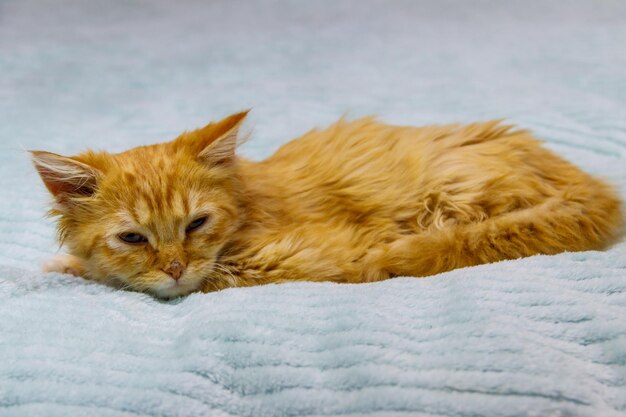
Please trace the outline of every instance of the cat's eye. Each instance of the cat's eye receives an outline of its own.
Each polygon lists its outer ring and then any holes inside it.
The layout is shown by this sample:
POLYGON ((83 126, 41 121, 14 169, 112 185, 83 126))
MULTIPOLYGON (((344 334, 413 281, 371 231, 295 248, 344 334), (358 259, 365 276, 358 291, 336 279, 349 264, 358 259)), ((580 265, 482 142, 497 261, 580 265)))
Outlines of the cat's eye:
POLYGON ((122 233, 118 235, 118 238, 126 243, 131 244, 140 244, 147 243, 148 239, 144 236, 140 234, 131 232, 127 232, 129 233, 122 233))
POLYGON ((200 227, 204 224, 205 224, 207 220, 207 216, 203 216, 203 217, 198 218, 193 221, 187 226, 186 231, 188 233, 199 228, 200 227))

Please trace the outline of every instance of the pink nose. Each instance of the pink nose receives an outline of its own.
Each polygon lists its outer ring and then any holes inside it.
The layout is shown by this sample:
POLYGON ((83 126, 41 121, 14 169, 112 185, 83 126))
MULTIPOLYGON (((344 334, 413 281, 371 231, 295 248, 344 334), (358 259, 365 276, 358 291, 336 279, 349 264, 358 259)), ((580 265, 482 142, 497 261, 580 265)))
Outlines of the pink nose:
POLYGON ((185 267, 180 261, 176 260, 172 261, 167 269, 165 269, 165 272, 169 275, 175 280, 178 280, 184 271, 185 267))

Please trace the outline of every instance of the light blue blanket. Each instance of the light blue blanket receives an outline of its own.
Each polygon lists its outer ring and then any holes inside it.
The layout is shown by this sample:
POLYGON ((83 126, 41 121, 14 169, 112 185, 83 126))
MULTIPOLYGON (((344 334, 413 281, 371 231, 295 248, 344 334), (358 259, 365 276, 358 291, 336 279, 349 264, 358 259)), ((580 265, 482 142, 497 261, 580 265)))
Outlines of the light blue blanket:
POLYGON ((541 256, 460 270, 427 279, 402 278, 374 284, 293 283, 194 295, 166 303, 142 294, 114 290, 71 277, 37 272, 39 263, 56 252, 52 222, 43 219, 47 197, 23 150, 35 148, 70 154, 88 147, 117 151, 142 144, 172 139, 179 132, 244 108, 253 107, 249 127, 255 130, 242 152, 251 157, 263 158, 284 142, 314 126, 329 123, 347 111, 351 117, 377 112, 385 121, 409 124, 479 120, 503 117, 532 129, 553 149, 593 173, 609 179, 626 195, 626 2, 545 1, 469 2, 356 1, 172 2, 167 0, 114 2, 4 0, 0 6, 0 416, 252 416, 529 416, 626 416, 626 242, 607 251, 541 256))

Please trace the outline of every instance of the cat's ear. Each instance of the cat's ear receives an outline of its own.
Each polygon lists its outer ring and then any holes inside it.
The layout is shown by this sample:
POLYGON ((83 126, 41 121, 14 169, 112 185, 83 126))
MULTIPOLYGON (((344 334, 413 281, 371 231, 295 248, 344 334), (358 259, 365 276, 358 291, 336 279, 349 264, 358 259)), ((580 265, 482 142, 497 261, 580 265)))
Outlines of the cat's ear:
POLYGON ((83 197, 91 195, 95 192, 97 182, 101 175, 100 171, 86 164, 71 158, 44 151, 30 151, 33 163, 46 187, 60 204, 64 204, 70 201, 72 197, 83 197))
POLYGON ((202 145, 201 149, 198 156, 202 161, 210 165, 226 165, 233 161, 235 156, 235 152, 239 139, 240 128, 249 111, 247 110, 227 117, 219 122, 205 126, 205 127, 196 131, 202 145))

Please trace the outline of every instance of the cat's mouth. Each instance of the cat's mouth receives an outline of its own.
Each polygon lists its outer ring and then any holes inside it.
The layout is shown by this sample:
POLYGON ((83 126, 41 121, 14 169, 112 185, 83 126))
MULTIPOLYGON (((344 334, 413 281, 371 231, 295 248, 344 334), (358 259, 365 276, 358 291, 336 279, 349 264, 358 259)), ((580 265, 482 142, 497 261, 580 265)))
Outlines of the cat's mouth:
POLYGON ((139 272, 128 277, 115 279, 109 282, 117 288, 126 289, 133 291, 146 292, 158 298, 166 299, 170 299, 184 296, 196 291, 200 290, 207 275, 203 272, 212 268, 207 262, 195 262, 188 265, 186 270, 176 279, 162 271, 139 272))
POLYGON ((146 288, 148 292, 159 298, 169 299, 183 296, 198 290, 201 285, 202 279, 198 278, 197 274, 192 273, 192 271, 187 271, 177 279, 174 279, 170 276, 165 274, 161 275, 146 288))
POLYGON ((174 298, 186 295, 197 290, 199 285, 196 281, 192 280, 175 280, 170 278, 166 282, 155 287, 151 288, 151 292, 156 296, 160 298, 174 298))

